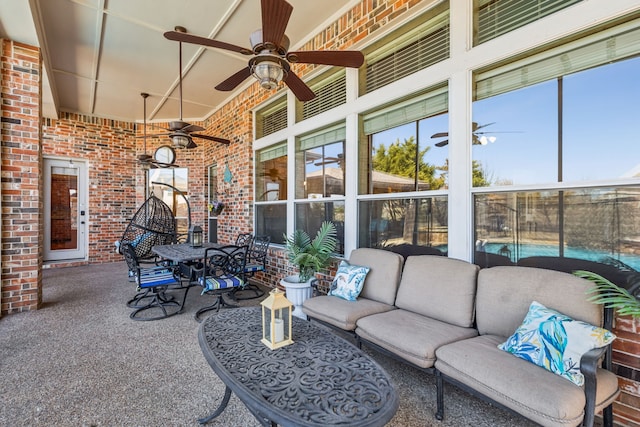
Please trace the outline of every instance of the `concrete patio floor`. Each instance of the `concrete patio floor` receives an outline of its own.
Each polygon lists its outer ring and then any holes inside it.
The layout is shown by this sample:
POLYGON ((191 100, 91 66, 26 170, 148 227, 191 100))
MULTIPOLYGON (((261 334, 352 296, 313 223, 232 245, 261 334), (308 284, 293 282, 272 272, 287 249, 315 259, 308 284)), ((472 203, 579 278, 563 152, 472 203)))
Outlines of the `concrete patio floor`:
MULTIPOLYGON (((129 319, 130 309, 124 303, 135 294, 135 286, 128 281, 124 262, 44 270, 44 306, 38 311, 3 316, 0 321, 0 425, 15 426, 197 426, 197 418, 208 414, 223 396, 224 386, 204 359, 197 340, 198 323, 192 317, 197 309, 210 303, 211 296, 200 296, 198 289, 191 289, 183 314, 152 322, 136 322, 129 319)), ((400 408, 388 426, 531 426, 535 424, 496 408, 452 386, 447 386, 445 393, 446 413, 443 422, 435 420, 435 381, 433 377, 370 350, 364 349, 388 371, 400 395, 400 408)), ((227 409, 210 426, 256 426, 260 425, 234 395, 227 409)), ((256 304, 258 300, 245 300, 242 305, 256 304)))

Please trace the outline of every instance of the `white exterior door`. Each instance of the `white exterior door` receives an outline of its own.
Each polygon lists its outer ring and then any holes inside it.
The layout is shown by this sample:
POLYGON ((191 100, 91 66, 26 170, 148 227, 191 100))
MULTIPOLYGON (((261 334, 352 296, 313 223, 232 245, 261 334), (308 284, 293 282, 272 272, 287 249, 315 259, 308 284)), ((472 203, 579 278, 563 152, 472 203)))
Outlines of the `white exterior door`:
POLYGON ((85 259, 87 251, 87 222, 88 218, 87 205, 87 191, 86 162, 77 160, 44 159, 44 199, 45 207, 44 212, 45 228, 44 261, 53 261, 77 259, 85 259))

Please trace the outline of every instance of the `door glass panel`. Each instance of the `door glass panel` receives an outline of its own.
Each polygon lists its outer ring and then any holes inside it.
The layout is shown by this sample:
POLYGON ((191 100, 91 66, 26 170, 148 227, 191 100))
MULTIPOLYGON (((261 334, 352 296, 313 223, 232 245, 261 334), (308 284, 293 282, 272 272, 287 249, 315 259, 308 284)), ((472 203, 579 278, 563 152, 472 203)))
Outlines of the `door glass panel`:
POLYGON ((51 171, 50 210, 51 226, 50 243, 51 250, 73 249, 77 249, 78 245, 78 169, 70 167, 53 167, 51 171))

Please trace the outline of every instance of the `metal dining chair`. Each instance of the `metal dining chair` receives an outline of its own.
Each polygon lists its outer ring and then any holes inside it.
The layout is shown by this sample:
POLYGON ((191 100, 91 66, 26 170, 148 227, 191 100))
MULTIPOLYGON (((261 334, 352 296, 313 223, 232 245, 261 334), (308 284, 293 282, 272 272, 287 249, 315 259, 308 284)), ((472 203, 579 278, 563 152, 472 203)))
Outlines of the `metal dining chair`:
POLYGON ((252 233, 240 233, 236 238, 235 246, 244 246, 251 247, 252 243, 253 243, 254 237, 252 233))
POLYGON ((237 288, 232 292, 232 297, 237 300, 242 300, 258 298, 263 296, 266 293, 256 285, 248 282, 248 279, 254 276, 257 272, 266 271, 266 263, 271 237, 266 235, 254 237, 247 258, 247 262, 244 271, 245 287, 237 288))
POLYGON ((220 247, 207 249, 205 253, 205 265, 200 269, 194 269, 197 284, 203 288, 201 295, 214 295, 215 299, 213 303, 198 310, 195 314, 195 318, 199 323, 201 320, 200 316, 207 311, 215 310, 217 311, 221 308, 236 307, 235 305, 227 303, 222 295, 245 285, 244 271, 249 250, 249 246, 228 245, 220 247))
POLYGON ((146 321, 157 320, 172 316, 181 312, 184 306, 189 286, 183 286, 177 266, 167 265, 156 265, 148 267, 141 266, 136 254, 135 247, 129 243, 124 243, 121 248, 129 269, 133 274, 133 279, 137 286, 138 293, 132 299, 127 302, 127 306, 136 309, 129 315, 132 320, 146 321), (167 293, 170 289, 184 290, 181 302, 177 301, 174 296, 167 293))

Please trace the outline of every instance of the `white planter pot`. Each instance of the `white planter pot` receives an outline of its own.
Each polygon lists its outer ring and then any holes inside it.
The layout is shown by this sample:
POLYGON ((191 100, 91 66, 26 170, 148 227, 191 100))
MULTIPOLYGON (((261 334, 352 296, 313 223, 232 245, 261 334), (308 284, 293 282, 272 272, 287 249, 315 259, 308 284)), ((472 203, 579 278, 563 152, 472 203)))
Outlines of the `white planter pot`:
POLYGON ((299 276, 288 276, 281 280, 280 283, 286 290, 286 297, 294 306, 294 310, 292 314, 297 317, 307 320, 307 316, 302 312, 302 305, 304 301, 312 296, 313 290, 311 284, 317 279, 312 278, 305 282, 301 283, 297 282, 299 276))

